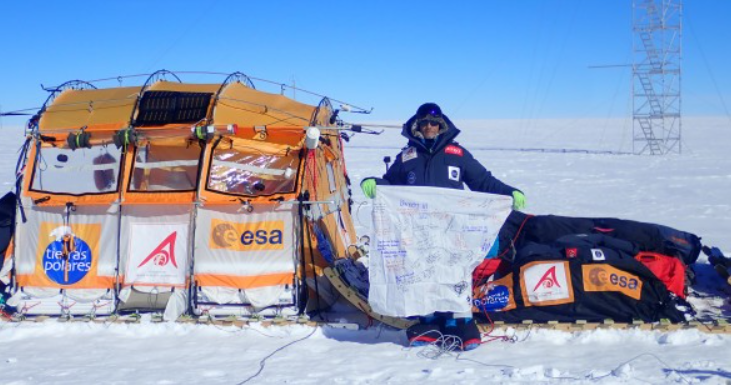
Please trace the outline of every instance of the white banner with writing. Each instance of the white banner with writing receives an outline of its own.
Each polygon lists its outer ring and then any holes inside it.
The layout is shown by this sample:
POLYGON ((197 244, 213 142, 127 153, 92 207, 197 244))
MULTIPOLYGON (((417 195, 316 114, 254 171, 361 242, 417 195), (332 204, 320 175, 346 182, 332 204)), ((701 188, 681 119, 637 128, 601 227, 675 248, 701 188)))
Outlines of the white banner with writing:
POLYGON ((512 198, 507 196, 433 187, 378 186, 373 209, 373 221, 369 267, 369 302, 375 312, 385 315, 404 317, 430 314, 436 311, 462 313, 471 311, 472 291, 471 276, 474 269, 484 258, 492 246, 502 225, 511 211, 512 198))

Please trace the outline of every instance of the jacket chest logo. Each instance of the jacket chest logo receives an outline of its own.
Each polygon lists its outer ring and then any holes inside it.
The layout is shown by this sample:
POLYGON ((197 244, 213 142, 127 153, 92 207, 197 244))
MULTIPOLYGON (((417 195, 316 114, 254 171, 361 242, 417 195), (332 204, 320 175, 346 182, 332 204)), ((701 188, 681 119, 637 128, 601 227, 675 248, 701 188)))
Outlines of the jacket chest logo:
POLYGON ((460 168, 458 167, 452 166, 448 166, 448 178, 451 180, 460 182, 460 168))
POLYGON ((463 149, 457 146, 453 145, 450 145, 445 148, 445 153, 448 154, 456 155, 462 157, 463 155, 463 149))
POLYGON ((407 183, 411 185, 415 184, 416 182, 416 174, 414 171, 410 171, 407 175, 407 183))
POLYGON ((417 156, 417 152, 415 147, 409 147, 402 152, 402 162, 405 162, 416 158, 417 156))

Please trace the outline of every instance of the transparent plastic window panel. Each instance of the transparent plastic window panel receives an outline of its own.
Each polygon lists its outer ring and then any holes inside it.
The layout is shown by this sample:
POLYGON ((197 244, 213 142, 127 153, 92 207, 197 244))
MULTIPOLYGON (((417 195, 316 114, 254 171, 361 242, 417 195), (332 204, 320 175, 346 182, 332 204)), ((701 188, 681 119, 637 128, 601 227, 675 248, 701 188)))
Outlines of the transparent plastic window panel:
POLYGON ((66 147, 41 147, 31 186, 31 190, 44 192, 76 195, 113 192, 118 190, 118 181, 121 159, 121 150, 112 145, 98 145, 91 148, 78 148, 73 151, 66 147))
POLYGON ((145 146, 139 147, 136 152, 131 182, 129 187, 130 191, 191 191, 196 188, 201 148, 196 144, 183 142, 178 143, 158 143, 152 142, 145 146))
POLYGON ((299 151, 282 151, 278 153, 262 153, 253 148, 249 151, 241 151, 235 148, 219 148, 214 151, 211 165, 208 189, 215 191, 237 195, 254 196, 263 196, 281 193, 289 193, 295 191, 296 172, 299 162, 299 151))

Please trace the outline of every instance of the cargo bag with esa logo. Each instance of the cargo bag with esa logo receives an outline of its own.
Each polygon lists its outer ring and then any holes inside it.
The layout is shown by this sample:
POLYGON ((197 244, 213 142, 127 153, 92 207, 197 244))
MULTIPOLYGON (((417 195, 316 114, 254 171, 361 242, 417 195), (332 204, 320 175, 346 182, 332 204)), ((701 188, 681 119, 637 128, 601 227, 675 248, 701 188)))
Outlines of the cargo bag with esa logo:
POLYGON ((599 322, 609 319, 619 322, 630 322, 636 319, 651 323, 668 318, 672 323, 685 320, 683 312, 676 308, 677 298, 671 295, 661 280, 649 269, 633 257, 634 245, 599 235, 585 236, 571 235, 559 239, 551 245, 529 243, 519 250, 511 270, 502 276, 496 276, 474 289, 475 306, 474 311, 484 317, 509 322, 532 320, 536 322, 585 320, 589 322, 599 322))

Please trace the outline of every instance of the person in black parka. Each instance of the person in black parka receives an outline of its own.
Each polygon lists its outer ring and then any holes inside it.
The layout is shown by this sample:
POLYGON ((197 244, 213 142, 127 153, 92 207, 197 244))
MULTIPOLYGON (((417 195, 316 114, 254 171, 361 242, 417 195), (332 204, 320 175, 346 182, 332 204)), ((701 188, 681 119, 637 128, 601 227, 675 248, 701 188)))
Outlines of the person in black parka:
MULTIPOLYGON (((522 210, 525 206, 525 196, 521 191, 498 180, 464 148, 453 139, 461 132, 435 103, 425 103, 419 107, 416 113, 403 126, 402 135, 408 139, 408 143, 382 178, 366 177, 360 184, 365 195, 370 198, 375 197, 377 185, 427 186, 460 189, 466 185, 473 191, 512 196, 514 200, 513 209, 522 210)), ((481 337, 477 326, 472 318, 472 313, 463 314, 437 313, 420 317, 420 322, 407 330, 407 336, 411 346, 427 344, 436 341, 442 334, 460 337, 463 350, 470 350, 479 346, 481 337)))

